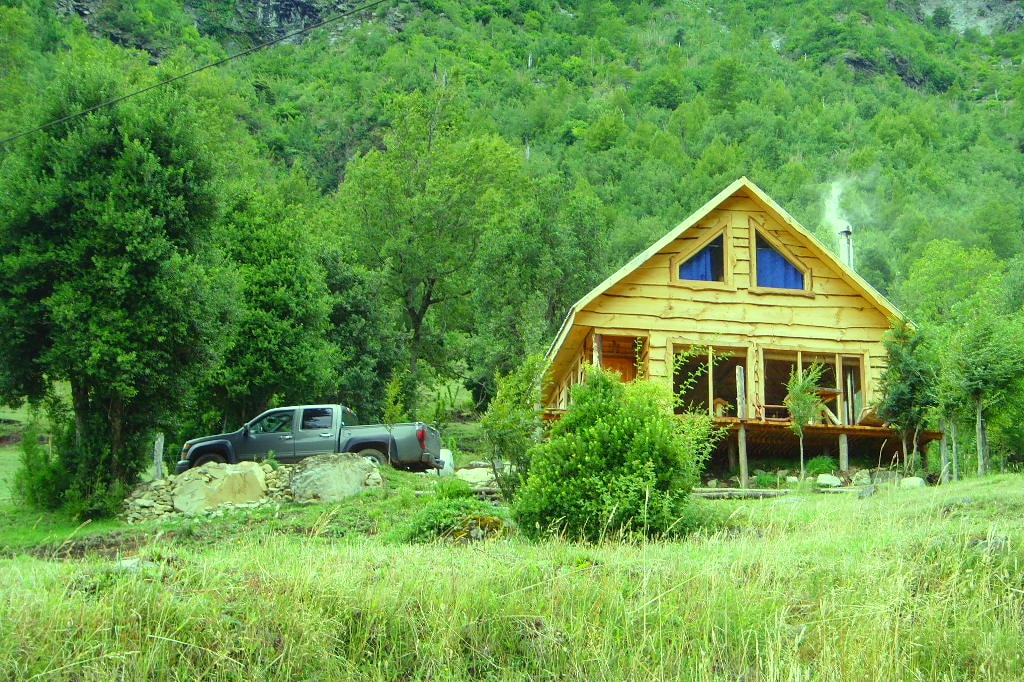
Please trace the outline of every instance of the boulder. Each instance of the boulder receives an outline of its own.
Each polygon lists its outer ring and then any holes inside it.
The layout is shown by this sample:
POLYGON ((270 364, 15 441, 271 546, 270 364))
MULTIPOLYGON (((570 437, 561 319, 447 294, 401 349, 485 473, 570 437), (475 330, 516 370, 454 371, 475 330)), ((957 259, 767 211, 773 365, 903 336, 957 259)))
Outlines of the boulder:
POLYGON ((872 482, 870 470, 860 469, 854 473, 851 481, 853 486, 863 486, 870 485, 872 482))
POLYGON ((487 487, 496 485, 493 469, 489 465, 484 467, 461 468, 456 471, 455 476, 466 481, 475 487, 487 487))
POLYGON ((911 477, 903 478, 900 482, 900 488, 905 489, 925 487, 926 483, 924 478, 913 476, 911 477))
POLYGON ((895 485, 899 485, 902 478, 900 474, 892 470, 879 468, 872 471, 872 482, 877 485, 882 485, 886 484, 895 485))
POLYGON ((234 504, 255 502, 264 498, 267 489, 264 472, 261 466, 254 462, 241 462, 237 464, 210 463, 186 471, 176 478, 172 499, 174 509, 186 515, 199 514, 226 503, 234 504))
POLYGON ((339 501, 358 494, 371 487, 381 486, 383 481, 377 466, 364 457, 351 453, 336 453, 305 458, 295 466, 291 473, 290 484, 292 495, 295 502, 326 502, 339 501))
POLYGON ((842 486, 843 482, 840 478, 831 474, 823 474, 825 473, 817 475, 816 484, 821 487, 826 487, 833 488, 842 486))

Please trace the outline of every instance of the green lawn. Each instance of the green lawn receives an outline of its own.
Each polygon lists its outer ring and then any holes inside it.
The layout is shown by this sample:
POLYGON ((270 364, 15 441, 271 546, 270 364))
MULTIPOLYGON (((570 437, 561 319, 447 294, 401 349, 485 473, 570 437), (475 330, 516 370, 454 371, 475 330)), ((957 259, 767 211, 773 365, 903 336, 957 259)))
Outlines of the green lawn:
POLYGON ((387 540, 387 527, 424 504, 414 489, 423 481, 402 473, 384 492, 336 506, 286 507, 216 519, 113 528, 78 546, 94 549, 71 561, 24 550, 0 561, 0 679, 294 680, 864 680, 1013 680, 1024 667, 1024 620, 1024 486, 1020 477, 1007 475, 920 490, 884 489, 874 496, 799 494, 773 500, 704 502, 722 521, 716 530, 680 542, 584 545, 558 540, 533 545, 517 537, 484 543, 408 545, 387 540))
POLYGON ((0 505, 7 503, 10 499, 10 486, 15 472, 19 463, 20 448, 16 445, 9 445, 5 446, 0 446, 0 505))

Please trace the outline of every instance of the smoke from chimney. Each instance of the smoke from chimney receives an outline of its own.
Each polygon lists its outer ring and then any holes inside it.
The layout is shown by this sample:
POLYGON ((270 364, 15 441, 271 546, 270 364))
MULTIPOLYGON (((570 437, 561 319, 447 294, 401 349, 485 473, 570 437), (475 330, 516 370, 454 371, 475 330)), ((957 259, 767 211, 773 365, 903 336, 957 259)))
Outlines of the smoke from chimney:
POLYGON ((852 228, 848 221, 841 214, 840 201, 845 185, 844 181, 837 180, 832 182, 830 193, 825 202, 825 221, 836 233, 838 240, 838 255, 841 262, 852 270, 854 266, 854 255, 852 237, 852 228))

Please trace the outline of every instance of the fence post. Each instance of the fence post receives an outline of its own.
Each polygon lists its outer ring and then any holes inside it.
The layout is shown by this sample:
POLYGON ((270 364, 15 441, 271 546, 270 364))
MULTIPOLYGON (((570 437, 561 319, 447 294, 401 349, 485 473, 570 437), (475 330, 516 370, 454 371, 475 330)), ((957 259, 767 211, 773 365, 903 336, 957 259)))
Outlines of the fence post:
POLYGON ((164 463, 163 459, 164 441, 164 433, 158 433, 155 440, 153 450, 153 479, 157 480, 164 477, 164 463))

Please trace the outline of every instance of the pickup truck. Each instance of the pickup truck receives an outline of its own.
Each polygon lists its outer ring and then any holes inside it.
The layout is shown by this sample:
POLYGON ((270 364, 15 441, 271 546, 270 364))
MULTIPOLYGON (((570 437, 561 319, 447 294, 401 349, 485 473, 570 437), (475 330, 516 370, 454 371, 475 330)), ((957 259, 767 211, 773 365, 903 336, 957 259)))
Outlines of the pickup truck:
POLYGON ((437 430, 421 422, 386 425, 360 425, 355 413, 342 405, 302 405, 276 408, 266 411, 233 432, 192 439, 184 442, 175 474, 209 462, 235 463, 246 460, 258 461, 272 457, 280 463, 292 463, 312 455, 342 452, 351 452, 370 458, 380 465, 389 464, 397 468, 412 470, 442 469, 444 465, 440 455, 440 435, 437 430))

